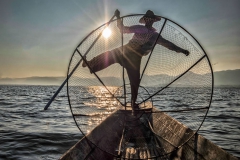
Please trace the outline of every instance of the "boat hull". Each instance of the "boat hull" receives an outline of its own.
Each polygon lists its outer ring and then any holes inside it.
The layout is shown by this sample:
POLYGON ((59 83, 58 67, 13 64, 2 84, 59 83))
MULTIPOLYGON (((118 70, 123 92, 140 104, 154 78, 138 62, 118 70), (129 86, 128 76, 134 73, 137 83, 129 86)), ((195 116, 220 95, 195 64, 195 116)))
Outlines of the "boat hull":
POLYGON ((175 119, 163 112, 154 113, 148 112, 143 113, 139 112, 134 117, 130 111, 119 110, 113 113, 87 135, 78 142, 63 155, 59 160, 92 159, 100 159, 98 160, 107 159, 163 159, 186 160, 237 160, 237 158, 228 153, 207 139, 191 130, 175 119), (145 137, 144 145, 132 146, 121 146, 121 144, 125 144, 127 137, 135 137, 135 142, 141 138, 145 137), (137 124, 139 123, 143 124, 150 123, 148 129, 139 127, 135 128, 131 131, 131 126, 128 126, 128 132, 123 132, 127 125, 122 123, 126 121, 126 117, 129 123, 130 122, 137 124), (133 120, 140 115, 143 116, 137 121, 133 120), (152 133, 150 139, 147 138, 150 132, 152 133), (125 137, 123 137, 123 133, 125 133, 125 137), (155 148, 163 148, 161 150, 155 148), (136 133, 141 133, 141 137, 140 135, 136 133))

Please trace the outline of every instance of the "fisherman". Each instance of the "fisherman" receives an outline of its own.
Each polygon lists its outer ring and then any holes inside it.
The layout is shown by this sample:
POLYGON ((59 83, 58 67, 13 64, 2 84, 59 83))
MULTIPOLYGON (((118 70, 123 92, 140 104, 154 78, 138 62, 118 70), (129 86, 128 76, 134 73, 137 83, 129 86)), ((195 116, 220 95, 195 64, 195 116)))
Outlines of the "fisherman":
POLYGON ((122 33, 134 33, 133 38, 125 45, 103 53, 95 57, 89 61, 83 62, 82 67, 86 67, 87 65, 91 68, 89 72, 96 72, 102 70, 115 63, 118 63, 126 69, 130 81, 131 91, 131 106, 133 111, 139 109, 139 107, 136 103, 138 93, 138 89, 140 84, 140 66, 142 57, 150 53, 155 44, 155 43, 163 46, 178 53, 182 53, 187 56, 189 55, 189 51, 181 48, 177 46, 171 42, 165 39, 160 35, 156 31, 156 29, 152 27, 153 23, 161 20, 161 17, 154 15, 153 11, 148 10, 144 16, 140 18, 139 22, 146 25, 142 25, 124 26, 124 25, 120 17, 120 11, 116 9, 115 14, 117 18, 117 26, 122 33))

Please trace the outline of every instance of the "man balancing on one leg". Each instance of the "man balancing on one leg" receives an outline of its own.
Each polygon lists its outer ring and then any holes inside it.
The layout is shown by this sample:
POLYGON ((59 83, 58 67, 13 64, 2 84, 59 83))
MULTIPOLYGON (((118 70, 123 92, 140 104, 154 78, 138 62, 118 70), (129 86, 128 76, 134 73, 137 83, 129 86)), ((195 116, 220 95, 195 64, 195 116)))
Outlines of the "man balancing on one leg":
MULTIPOLYGON (((96 72, 101 70, 115 63, 118 63, 126 69, 130 81, 131 89, 131 106, 133 110, 139 109, 139 106, 135 103, 137 98, 139 85, 140 81, 140 66, 142 57, 150 53, 155 43, 163 46, 178 53, 182 53, 187 56, 189 55, 189 51, 183 49, 177 46, 171 42, 165 39, 160 35, 156 31, 156 29, 152 27, 153 23, 161 20, 161 17, 156 16, 151 10, 148 10, 144 16, 139 20, 139 22, 146 25, 143 25, 124 26, 120 18, 120 13, 117 9, 114 14, 117 18, 117 26, 120 30, 120 32, 127 33, 134 33, 133 37, 127 44, 123 46, 123 53, 122 50, 122 46, 121 46, 110 51, 105 52, 95 57, 91 61, 86 61, 91 69, 91 72, 96 72)), ((82 65, 84 67, 88 66, 84 61, 82 65)))

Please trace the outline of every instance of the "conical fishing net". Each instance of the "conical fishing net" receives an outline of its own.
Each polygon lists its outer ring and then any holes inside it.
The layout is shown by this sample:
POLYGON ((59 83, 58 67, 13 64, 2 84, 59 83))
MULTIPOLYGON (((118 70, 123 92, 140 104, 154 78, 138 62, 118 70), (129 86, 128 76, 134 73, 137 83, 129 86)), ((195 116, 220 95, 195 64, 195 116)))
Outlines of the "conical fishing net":
MULTIPOLYGON (((130 158, 134 159, 161 157, 167 159, 167 155, 186 144, 200 128, 206 116, 209 109, 212 97, 213 83, 213 76, 211 66, 207 55, 197 40, 183 28, 171 20, 162 17, 160 21, 155 22, 153 26, 158 34, 157 39, 161 37, 190 52, 189 56, 176 52, 163 45, 156 44, 147 55, 142 57, 140 71, 140 86, 138 92, 138 97, 136 103, 140 105, 140 110, 135 116, 131 115, 131 91, 129 78, 126 69, 118 63, 115 63, 102 70, 93 73, 87 62, 104 53, 119 47, 119 52, 124 54, 124 46, 134 37, 134 33, 122 34, 117 26, 117 20, 113 20, 101 26, 94 30, 82 40, 75 50, 69 64, 68 75, 71 75, 68 81, 68 94, 69 102, 73 117, 82 134, 86 136, 90 142, 101 150, 117 157, 130 158), (101 136, 101 139, 107 141, 111 136, 115 135, 116 150, 112 150, 111 145, 103 145, 96 140, 96 135, 101 136), (82 67, 84 59, 86 55, 86 67, 82 67), (99 128, 100 132, 95 132, 99 128)), ((139 19, 144 15, 129 15, 121 18, 125 26, 139 25, 139 19)), ((99 59, 94 63, 104 64, 107 57, 99 59)), ((146 41, 148 34, 141 40, 146 41)))

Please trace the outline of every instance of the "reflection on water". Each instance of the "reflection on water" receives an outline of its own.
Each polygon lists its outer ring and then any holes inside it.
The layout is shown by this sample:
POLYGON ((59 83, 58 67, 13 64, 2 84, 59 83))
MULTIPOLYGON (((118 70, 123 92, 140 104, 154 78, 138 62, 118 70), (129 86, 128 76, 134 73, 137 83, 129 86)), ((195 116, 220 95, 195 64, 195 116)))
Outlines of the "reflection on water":
POLYGON ((77 102, 73 102, 72 108, 73 114, 78 126, 83 134, 87 134, 104 120, 121 105, 120 101, 122 94, 122 89, 118 87, 110 86, 106 87, 102 86, 92 86, 88 87, 82 88, 81 89, 84 95, 88 95, 88 98, 83 97, 80 95, 75 95, 80 97, 74 99, 74 101, 78 101, 77 102))
POLYGON ((120 102, 115 98, 119 98, 119 95, 121 95, 121 89, 120 91, 119 87, 108 86, 107 88, 102 86, 91 86, 87 88, 88 93, 89 93, 95 97, 95 99, 90 101, 92 102, 90 104, 89 102, 83 103, 87 106, 96 106, 98 108, 104 108, 110 112, 114 111, 116 108, 116 107, 120 105, 120 102))

